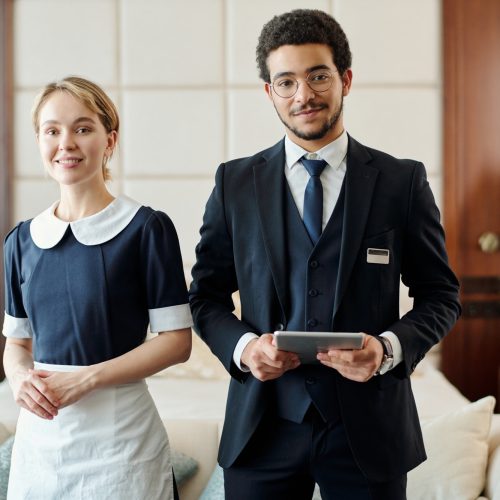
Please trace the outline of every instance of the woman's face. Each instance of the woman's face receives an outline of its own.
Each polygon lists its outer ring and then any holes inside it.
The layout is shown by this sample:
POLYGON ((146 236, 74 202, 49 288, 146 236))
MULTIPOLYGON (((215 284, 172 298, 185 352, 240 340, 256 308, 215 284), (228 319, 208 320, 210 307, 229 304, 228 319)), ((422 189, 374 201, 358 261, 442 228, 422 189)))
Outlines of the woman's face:
POLYGON ((47 100, 41 109, 39 115, 39 131, 37 139, 42 159, 49 174, 61 185, 87 185, 90 187, 99 183, 104 183, 103 170, 103 163, 111 154, 116 143, 117 135, 115 131, 108 133, 97 115, 69 93, 61 91, 55 91, 47 100))

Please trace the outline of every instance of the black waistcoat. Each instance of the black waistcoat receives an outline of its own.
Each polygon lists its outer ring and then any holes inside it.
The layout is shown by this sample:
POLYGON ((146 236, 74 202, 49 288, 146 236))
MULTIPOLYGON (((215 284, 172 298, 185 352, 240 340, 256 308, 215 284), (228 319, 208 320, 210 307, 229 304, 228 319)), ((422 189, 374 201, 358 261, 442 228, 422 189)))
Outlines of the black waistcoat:
MULTIPOLYGON (((290 312, 286 327, 287 330, 310 331, 331 331, 341 246, 344 208, 344 183, 343 185, 335 209, 319 241, 313 246, 288 187, 286 191, 286 240, 290 305, 290 312)), ((287 372, 275 381, 277 412, 279 416, 300 423, 312 402, 326 422, 339 418, 336 388, 337 372, 318 363, 317 365, 302 365, 298 369, 287 372)))

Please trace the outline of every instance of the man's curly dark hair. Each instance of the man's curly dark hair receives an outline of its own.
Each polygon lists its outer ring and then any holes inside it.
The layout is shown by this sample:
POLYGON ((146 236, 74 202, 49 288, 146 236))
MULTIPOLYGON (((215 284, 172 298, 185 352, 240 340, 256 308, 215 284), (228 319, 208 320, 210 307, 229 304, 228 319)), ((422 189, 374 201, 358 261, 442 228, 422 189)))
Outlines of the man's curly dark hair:
POLYGON ((347 38, 339 23, 332 17, 323 11, 307 9, 297 9, 274 17, 269 22, 265 24, 260 34, 256 51, 256 58, 260 76, 265 82, 270 83, 270 75, 267 63, 267 58, 272 51, 284 45, 299 45, 313 43, 328 45, 332 51, 333 61, 341 76, 352 65, 352 57, 347 38))

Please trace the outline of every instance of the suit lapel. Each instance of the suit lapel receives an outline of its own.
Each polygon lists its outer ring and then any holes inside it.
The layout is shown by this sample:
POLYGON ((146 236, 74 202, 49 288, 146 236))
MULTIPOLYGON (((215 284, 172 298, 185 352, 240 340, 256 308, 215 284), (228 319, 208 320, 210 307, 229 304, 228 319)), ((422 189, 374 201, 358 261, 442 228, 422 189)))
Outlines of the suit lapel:
POLYGON ((256 197, 260 225, 266 250, 279 301, 281 305, 284 317, 287 317, 288 305, 286 274, 285 229, 285 192, 286 182, 284 173, 285 159, 284 141, 282 140, 263 154, 262 160, 253 166, 256 197))
POLYGON ((348 148, 345 193, 345 201, 342 242, 336 293, 335 308, 333 314, 333 319, 341 303, 365 232, 365 228, 370 210, 374 188, 378 174, 378 170, 368 164, 372 158, 367 149, 349 136, 349 144, 348 148))

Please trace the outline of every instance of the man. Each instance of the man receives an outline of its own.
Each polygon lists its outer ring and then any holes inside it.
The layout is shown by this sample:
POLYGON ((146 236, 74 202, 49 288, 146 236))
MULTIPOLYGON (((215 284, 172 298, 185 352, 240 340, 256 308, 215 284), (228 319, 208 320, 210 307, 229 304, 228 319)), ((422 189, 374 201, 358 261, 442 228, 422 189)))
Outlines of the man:
POLYGON ((196 329, 232 376, 218 461, 224 469, 226 499, 311 499, 315 481, 319 484, 323 499, 406 499, 406 473, 426 458, 409 376, 428 350, 447 333, 460 314, 457 280, 448 265, 439 215, 421 162, 397 159, 362 145, 345 133, 342 114, 343 98, 349 94, 352 80, 351 55, 347 39, 337 21, 319 10, 296 10, 273 18, 262 30, 257 49, 257 59, 266 92, 286 128, 285 140, 251 157, 232 161, 218 167, 215 186, 206 208, 190 295, 196 329), (317 364, 301 364, 296 354, 275 349, 274 330, 365 332, 361 350, 331 350, 317 355, 317 364), (399 319, 399 290, 400 276, 414 298, 414 309, 399 319), (233 316, 232 292, 240 290, 241 320, 233 316))

